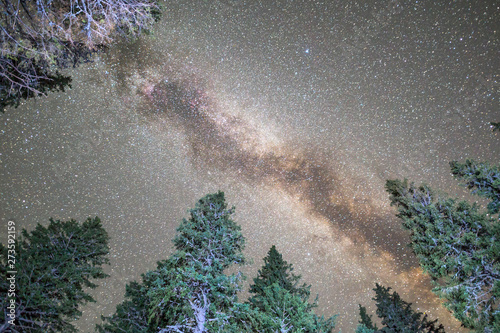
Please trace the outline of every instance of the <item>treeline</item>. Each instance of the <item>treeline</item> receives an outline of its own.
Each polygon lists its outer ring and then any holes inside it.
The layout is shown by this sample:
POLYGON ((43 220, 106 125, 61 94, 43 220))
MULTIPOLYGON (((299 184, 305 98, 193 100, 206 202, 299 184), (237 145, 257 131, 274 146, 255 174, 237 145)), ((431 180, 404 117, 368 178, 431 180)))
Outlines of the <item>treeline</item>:
MULTIPOLYGON (((124 300, 110 317, 102 317, 103 322, 95 327, 99 333, 234 332, 333 332, 336 315, 326 318, 315 314, 317 299, 310 301, 310 286, 300 283, 301 276, 293 274, 293 266, 284 260, 276 248, 272 246, 249 290, 250 296, 246 302, 239 302, 237 294, 242 289, 242 273, 226 274, 228 267, 246 264, 244 254, 245 240, 240 228, 231 218, 235 207, 228 209, 222 191, 202 197, 190 211, 190 218, 182 220, 174 240, 175 251, 170 257, 157 263, 157 268, 142 275, 141 281, 128 283, 124 300)), ((427 185, 417 186, 407 180, 387 180, 386 189, 404 227, 410 234, 410 246, 420 261, 421 267, 431 278, 435 286, 434 291, 463 326, 475 332, 494 333, 500 332, 500 180, 500 166, 468 160, 464 163, 450 162, 451 174, 473 193, 489 201, 486 208, 436 192, 427 185)), ((39 224, 31 233, 24 230, 18 239, 9 238, 7 246, 0 244, 0 332, 77 332, 72 322, 82 315, 79 307, 95 300, 84 290, 96 287, 95 280, 107 277, 102 268, 107 262, 109 236, 96 216, 80 224, 73 220, 62 222, 51 219, 47 228, 39 224)), ((393 332, 444 332, 443 326, 428 319, 427 315, 416 311, 390 288, 376 284, 374 300, 377 308, 376 313, 382 325, 379 329, 363 306, 359 306, 360 318, 356 333, 393 332)), ((499 123, 491 123, 496 131, 499 123)))
POLYGON ((26 0, 1 0, 0 8, 0 111, 4 112, 5 108, 11 106, 17 107, 23 99, 44 95, 50 91, 62 91, 71 84, 71 77, 63 75, 58 70, 92 60, 93 53, 106 49, 115 38, 121 36, 133 39, 143 32, 147 32, 152 28, 152 24, 161 17, 157 0, 109 0, 105 1, 93 0, 42 0, 38 1, 26 0))
MULTIPOLYGON (((199 200, 190 212, 190 218, 183 220, 174 239, 175 251, 169 258, 157 263, 157 268, 142 275, 142 282, 130 282, 126 287, 125 300, 117 306, 116 313, 109 317, 103 317, 103 323, 95 328, 99 332, 295 332, 331 332, 335 325, 335 316, 327 318, 315 314, 316 301, 310 302, 310 286, 299 284, 300 276, 293 274, 293 267, 285 261, 273 245, 270 250, 263 266, 250 288, 252 295, 247 302, 239 302, 236 294, 240 291, 243 277, 240 272, 228 275, 223 272, 232 265, 243 265, 246 261, 243 252, 245 241, 238 225, 230 219, 235 208, 228 209, 223 192, 208 195, 199 200)), ((73 220, 65 222, 51 220, 47 228, 39 224, 32 233, 23 230, 22 237, 15 242, 16 258, 15 268, 7 268, 8 248, 1 245, 2 257, 0 292, 3 321, 0 325, 0 332, 77 332, 71 322, 82 314, 78 309, 82 304, 95 301, 83 289, 97 287, 91 280, 106 278, 101 267, 107 263, 108 243, 109 238, 98 217, 79 224, 73 220), (15 295, 9 295, 9 271, 16 271, 15 295)))

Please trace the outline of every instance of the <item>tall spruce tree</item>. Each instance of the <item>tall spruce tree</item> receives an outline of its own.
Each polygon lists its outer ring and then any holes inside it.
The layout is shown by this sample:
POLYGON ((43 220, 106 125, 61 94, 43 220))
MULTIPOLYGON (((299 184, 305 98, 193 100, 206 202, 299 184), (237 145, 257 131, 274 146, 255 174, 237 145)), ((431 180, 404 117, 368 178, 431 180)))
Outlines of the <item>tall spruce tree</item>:
POLYGON ((437 328, 435 325, 438 320, 428 321, 427 314, 414 311, 411 307, 411 303, 408 303, 401 299, 399 295, 395 292, 391 294, 390 289, 376 284, 375 292, 376 292, 375 300, 377 308, 376 313, 382 320, 381 324, 386 326, 381 328, 380 332, 391 333, 444 333, 444 327, 440 324, 437 328))
POLYGON ((264 294, 264 289, 275 283, 280 287, 288 291, 293 294, 297 294, 303 296, 310 296, 310 287, 305 284, 301 286, 297 286, 301 276, 293 274, 293 265, 288 263, 282 258, 282 254, 277 251, 275 245, 273 245, 264 259, 264 265, 258 272, 258 277, 254 278, 253 283, 250 287, 249 292, 256 295, 249 298, 250 303, 258 306, 259 296, 264 294))
POLYGON ((369 333, 377 331, 377 327, 372 321, 372 316, 367 314, 366 310, 367 309, 359 304, 360 317, 361 317, 359 324, 356 330, 356 333, 369 333))
POLYGON ((386 189, 390 194, 391 204, 398 208, 398 215, 403 221, 403 226, 410 231, 411 247, 419 259, 422 267, 431 277, 436 287, 433 291, 445 300, 445 305, 465 327, 481 332, 500 332, 500 311, 498 307, 500 294, 500 224, 493 214, 498 213, 498 196, 499 176, 498 167, 490 167, 486 164, 478 164, 468 161, 463 164, 451 162, 452 172, 457 178, 466 181, 466 185, 477 193, 491 200, 488 206, 488 214, 480 209, 480 205, 451 199, 444 195, 438 195, 425 185, 418 187, 408 181, 392 180, 386 182, 386 189))
POLYGON ((199 200, 190 212, 190 218, 182 221, 174 241, 176 250, 170 258, 158 264, 157 269, 144 274, 142 284, 134 283, 127 285, 126 300, 118 306, 115 315, 102 319, 106 322, 96 328, 101 332, 193 332, 197 333, 208 332, 237 332, 239 318, 249 318, 243 313, 249 308, 237 303, 237 293, 240 289, 241 273, 226 275, 223 271, 234 264, 242 265, 245 261, 242 251, 245 241, 238 226, 230 218, 235 208, 227 209, 223 191, 205 196, 199 200))
POLYGON ((264 265, 260 271, 258 277, 254 279, 254 284, 250 286, 250 292, 254 294, 249 298, 249 303, 256 312, 254 313, 255 325, 252 331, 265 332, 318 332, 330 332, 334 329, 336 316, 326 319, 322 316, 318 316, 311 310, 317 306, 317 298, 311 305, 308 301, 310 294, 310 286, 303 285, 297 286, 301 277, 291 273, 293 269, 292 265, 283 260, 282 256, 273 245, 264 260, 264 265))
POLYGON ((74 220, 64 222, 51 220, 47 228, 39 224, 32 232, 22 231, 22 235, 14 244, 16 266, 12 268, 7 260, 8 254, 12 254, 6 247, 0 244, 0 250, 2 254, 0 261, 0 302, 2 314, 0 325, 0 332, 66 332, 77 332, 71 322, 81 315, 80 306, 95 300, 83 288, 94 288, 98 286, 91 280, 104 278, 108 276, 103 272, 102 266, 108 262, 108 235, 102 226, 98 217, 88 219, 80 225, 74 220), (6 279, 12 275, 9 271, 18 271, 15 275, 15 297, 9 292, 11 280, 6 279), (10 320, 11 308, 15 315, 14 323, 10 320), (11 307, 11 301, 15 306, 11 307))
POLYGON ((371 321, 371 316, 367 316, 365 307, 360 306, 360 315, 361 317, 360 324, 355 332, 359 333, 373 333, 377 332, 384 333, 444 333, 444 327, 440 325, 436 327, 437 320, 431 321, 427 320, 427 314, 414 311, 411 307, 411 303, 404 302, 396 292, 390 294, 390 289, 377 284, 374 290, 376 293, 375 299, 377 308, 376 312, 379 318, 381 318, 383 327, 379 330, 371 321))

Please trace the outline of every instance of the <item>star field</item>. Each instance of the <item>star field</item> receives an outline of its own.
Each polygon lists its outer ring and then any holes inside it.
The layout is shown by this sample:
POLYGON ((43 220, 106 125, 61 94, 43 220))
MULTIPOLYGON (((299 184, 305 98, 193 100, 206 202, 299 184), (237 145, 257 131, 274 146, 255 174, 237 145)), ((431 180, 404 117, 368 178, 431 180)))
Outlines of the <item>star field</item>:
POLYGON ((448 161, 470 158, 498 163, 500 149, 498 133, 491 133, 489 121, 499 121, 499 4, 494 2, 351 1, 279 1, 275 2, 222 0, 199 3, 184 1, 164 3, 164 14, 152 35, 133 42, 119 42, 94 62, 68 71, 73 77, 73 90, 28 102, 1 115, 0 131, 1 195, 0 206, 2 221, 14 219, 19 227, 32 228, 38 223, 46 223, 49 218, 83 220, 89 216, 99 216, 111 237, 109 276, 94 293, 97 303, 87 306, 77 324, 84 332, 92 331, 101 314, 110 315, 123 297, 125 285, 171 254, 176 226, 199 197, 221 189, 230 204, 236 206, 235 221, 241 225, 247 241, 246 256, 255 262, 241 269, 250 279, 254 277, 273 243, 319 297, 319 314, 339 314, 337 327, 348 333, 357 326, 359 302, 373 312, 374 282, 390 286, 418 309, 443 323, 449 332, 464 332, 431 292, 430 283, 407 247, 408 237, 395 217, 383 187, 386 179, 405 177, 463 197, 467 195, 450 176, 448 161))

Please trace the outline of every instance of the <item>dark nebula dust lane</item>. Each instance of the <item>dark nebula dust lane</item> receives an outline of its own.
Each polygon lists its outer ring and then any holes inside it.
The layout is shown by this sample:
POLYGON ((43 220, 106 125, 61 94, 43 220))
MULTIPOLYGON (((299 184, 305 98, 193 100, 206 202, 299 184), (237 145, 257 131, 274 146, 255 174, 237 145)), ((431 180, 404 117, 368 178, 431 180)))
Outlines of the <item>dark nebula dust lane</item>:
POLYGON ((374 314, 373 290, 375 282, 391 287, 421 311, 445 324, 447 332, 465 332, 431 292, 432 287, 407 246, 408 239, 383 188, 386 179, 408 178, 463 197, 466 191, 458 186, 449 173, 449 161, 470 158, 498 163, 500 134, 490 132, 489 121, 500 121, 500 44, 498 36, 499 3, 484 1, 280 1, 243 1, 235 0, 189 1, 164 1, 163 17, 152 34, 133 41, 120 41, 92 63, 67 71, 73 78, 73 89, 28 102, 0 116, 0 210, 2 220, 15 219, 20 227, 31 229, 50 218, 83 220, 89 216, 100 216, 111 237, 109 277, 94 293, 97 302, 85 308, 77 326, 90 333, 102 314, 109 315, 122 300, 126 285, 170 254, 176 227, 197 199, 209 193, 224 190, 229 204, 236 207, 235 221, 240 224, 247 241, 245 256, 255 262, 242 268, 251 282, 271 245, 275 245, 319 298, 318 313, 328 315, 338 314, 338 330, 353 332, 359 320, 358 304, 364 304, 374 314))
MULTIPOLYGON (((146 102, 139 112, 152 122, 171 121, 173 125, 182 128, 185 133, 191 157, 200 168, 229 172, 241 180, 254 185, 266 185, 281 189, 307 208, 311 214, 324 218, 356 242, 363 243, 367 242, 380 250, 387 251, 397 260, 400 249, 394 247, 391 243, 404 237, 402 232, 396 231, 390 235, 381 227, 387 219, 394 218, 383 212, 376 214, 363 214, 370 203, 366 201, 358 204, 354 202, 348 186, 343 180, 343 176, 335 172, 336 164, 334 160, 342 155, 328 157, 321 154, 319 147, 304 148, 296 145, 292 149, 285 144, 279 146, 262 148, 256 141, 260 140, 260 134, 242 119, 224 112, 216 99, 212 97, 205 84, 200 84, 192 77, 188 80, 173 80, 167 75, 157 82, 148 82, 147 87, 143 87, 141 93, 146 102)), ((404 259, 400 265, 412 270, 415 263, 404 259)), ((375 211, 374 207, 370 207, 369 212, 375 211)), ((355 175, 346 175, 352 179, 355 175)))

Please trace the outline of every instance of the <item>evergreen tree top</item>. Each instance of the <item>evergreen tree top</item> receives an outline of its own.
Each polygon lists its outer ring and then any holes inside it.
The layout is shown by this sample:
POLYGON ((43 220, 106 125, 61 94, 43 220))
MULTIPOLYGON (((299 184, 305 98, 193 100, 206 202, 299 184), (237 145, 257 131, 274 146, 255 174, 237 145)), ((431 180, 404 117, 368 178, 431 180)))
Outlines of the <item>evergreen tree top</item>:
POLYGON ((360 319, 359 324, 364 325, 365 328, 366 326, 366 329, 373 330, 377 331, 377 327, 372 321, 372 316, 367 314, 366 309, 365 307, 361 306, 361 304, 358 304, 360 312, 360 319))
POLYGON ((137 292, 127 299, 122 310, 118 309, 115 316, 105 319, 109 322, 102 328, 123 328, 125 332, 131 332, 127 316, 131 316, 141 323, 142 328, 156 332, 200 332, 227 331, 236 322, 234 308, 239 306, 237 302, 237 294, 241 289, 241 273, 226 275, 224 270, 232 264, 241 264, 245 262, 242 251, 245 241, 241 233, 241 228, 230 218, 235 208, 227 209, 223 191, 213 194, 209 194, 197 201, 194 208, 190 210, 190 218, 182 220, 174 241, 176 250, 170 258, 160 263, 155 271, 148 272, 143 278, 144 283, 137 292), (143 309, 140 313, 134 309, 134 298, 144 297, 143 309))
POLYGON ((228 275, 223 269, 231 263, 243 263, 245 258, 241 252, 244 242, 240 229, 230 218, 234 208, 228 209, 222 191, 202 197, 190 212, 190 218, 182 221, 174 241, 176 250, 171 257, 158 263, 157 269, 142 275, 142 283, 132 282, 127 287, 124 302, 118 306, 115 314, 110 317, 103 317, 104 323, 96 327, 100 333, 147 333, 192 332, 200 333, 215 332, 233 333, 252 332, 270 333, 283 332, 330 333, 335 326, 335 316, 328 318, 316 315, 312 309, 317 306, 308 302, 309 288, 304 286, 297 289, 296 285, 300 277, 292 274, 292 265, 287 263, 273 245, 264 261, 266 265, 259 271, 260 276, 254 289, 257 294, 246 303, 238 303, 237 293, 241 290, 241 273, 228 275))
POLYGON ((241 232, 241 227, 236 224, 230 217, 234 211, 234 207, 228 210, 223 191, 213 194, 209 194, 202 198, 195 204, 195 208, 190 210, 190 216, 189 220, 183 219, 178 229, 178 233, 174 240, 174 244, 180 257, 184 256, 189 260, 196 258, 201 265, 205 267, 210 266, 212 270, 222 271, 233 263, 238 264, 242 264, 245 262, 242 251, 245 245, 245 240, 241 232))
POLYGON ((437 328, 435 325, 438 320, 429 321, 426 314, 414 311, 411 307, 411 303, 408 303, 401 299, 398 292, 390 293, 391 287, 386 288, 377 283, 374 290, 376 294, 375 298, 373 298, 376 302, 377 308, 376 313, 382 320, 382 325, 386 325, 378 332, 397 333, 444 333, 444 327, 440 324, 437 328))
POLYGON ((282 254, 277 251, 277 250, 274 244, 268 252, 267 256, 264 259, 264 265, 258 272, 258 277, 253 279, 254 283, 250 288, 250 292, 256 294, 262 294, 265 288, 270 286, 275 283, 276 283, 282 288, 291 292, 291 293, 305 295, 309 296, 309 287, 304 284, 304 285, 298 288, 297 287, 298 282, 302 276, 293 274, 293 265, 282 259, 282 254))

